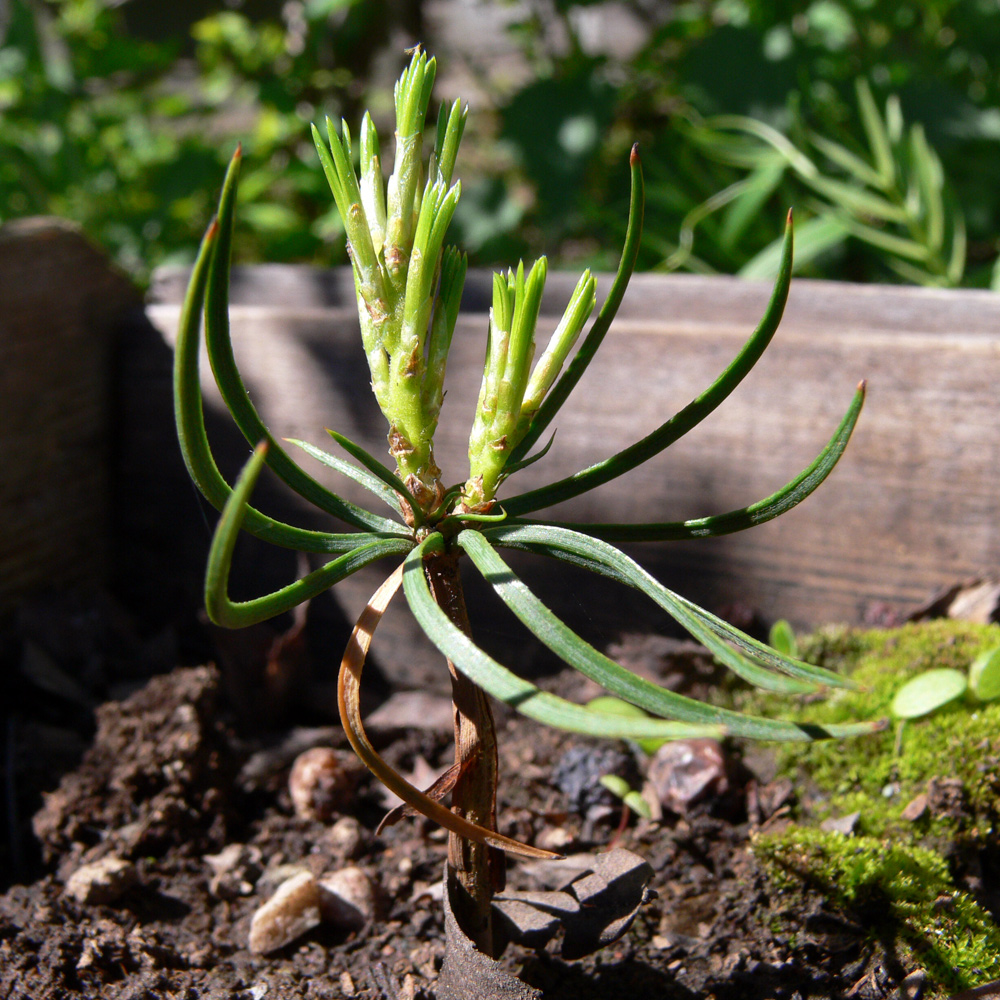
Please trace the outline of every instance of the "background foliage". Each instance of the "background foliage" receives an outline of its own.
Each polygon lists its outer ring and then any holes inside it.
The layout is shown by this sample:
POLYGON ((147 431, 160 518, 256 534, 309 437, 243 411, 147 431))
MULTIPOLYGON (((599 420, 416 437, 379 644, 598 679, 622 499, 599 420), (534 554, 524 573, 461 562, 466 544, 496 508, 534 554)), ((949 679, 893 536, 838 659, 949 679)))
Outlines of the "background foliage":
POLYGON ((648 180, 648 222, 639 266, 766 275, 786 207, 796 205, 800 272, 831 278, 987 286, 996 281, 1000 202, 995 176, 1000 144, 1000 79, 993 56, 1000 48, 1000 17, 992 0, 815 0, 809 5, 751 0, 604 3, 575 0, 461 3, 438 0, 400 4, 387 0, 248 0, 223 11, 207 2, 168 6, 104 0, 10 0, 0 53, 0 219, 47 212, 73 218, 141 279, 152 266, 192 256, 234 145, 242 139, 246 155, 238 247, 245 260, 342 262, 338 221, 309 143, 306 123, 327 113, 352 118, 362 104, 378 112, 408 44, 420 39, 477 88, 476 133, 467 144, 461 171, 468 182, 455 225, 477 264, 544 252, 560 261, 611 267, 626 216, 628 147, 641 141, 648 180), (856 83, 864 80, 888 136, 892 176, 886 175, 856 83), (798 154, 813 163, 825 192, 803 174, 798 154), (879 187, 858 163, 867 165, 887 183, 879 187), (851 189, 881 201, 850 201, 851 189), (763 135, 788 140, 785 151, 763 135))

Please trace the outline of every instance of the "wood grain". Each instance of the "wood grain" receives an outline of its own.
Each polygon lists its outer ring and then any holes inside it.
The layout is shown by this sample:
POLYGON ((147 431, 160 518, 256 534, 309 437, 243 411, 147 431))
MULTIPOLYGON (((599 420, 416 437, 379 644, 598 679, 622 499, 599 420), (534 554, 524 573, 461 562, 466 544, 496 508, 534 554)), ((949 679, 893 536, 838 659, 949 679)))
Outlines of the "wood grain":
POLYGON ((110 423, 113 348, 116 329, 127 311, 142 307, 139 294, 73 226, 50 219, 25 219, 5 224, 0 230, 0 611, 9 610, 20 598, 42 588, 96 583, 104 579, 108 550, 110 423))
MULTIPOLYGON (((585 520, 673 520, 726 511, 769 495, 808 464, 829 438, 861 378, 869 379, 869 399, 846 455, 827 483, 805 503, 778 521, 727 538, 635 547, 632 553, 675 589, 713 609, 739 605, 801 625, 832 621, 857 623, 876 612, 904 613, 940 587, 958 579, 996 573, 1000 559, 1000 403, 1000 298, 990 294, 794 281, 784 320, 768 353, 726 403, 693 432, 647 466, 555 511, 561 518, 585 520)), ((724 278, 642 275, 634 279, 615 327, 559 418, 555 445, 547 458, 510 481, 509 490, 520 491, 583 468, 646 433, 703 389, 731 358, 759 319, 769 288, 724 278)), ((323 426, 332 426, 383 454, 384 422, 371 395, 357 332, 349 275, 270 266, 236 272, 232 321, 236 354, 255 402, 278 434, 328 444, 323 426)), ((489 274, 473 274, 456 334, 436 455, 449 480, 464 479, 466 438, 482 371, 489 274)), ((601 584, 601 597, 584 613, 583 624, 599 641, 663 618, 638 607, 632 595, 601 584)), ((557 609, 568 614, 586 600, 583 580, 545 566, 532 577, 557 609)), ((160 274, 148 314, 169 342, 173 335, 183 275, 160 274)), ((549 278, 540 330, 552 329, 576 277, 560 273, 549 278)), ((351 605, 371 590, 370 579, 337 591, 351 605)), ((247 454, 242 445, 221 461, 233 471, 247 454)), ((498 610, 496 632, 508 627, 498 610)))

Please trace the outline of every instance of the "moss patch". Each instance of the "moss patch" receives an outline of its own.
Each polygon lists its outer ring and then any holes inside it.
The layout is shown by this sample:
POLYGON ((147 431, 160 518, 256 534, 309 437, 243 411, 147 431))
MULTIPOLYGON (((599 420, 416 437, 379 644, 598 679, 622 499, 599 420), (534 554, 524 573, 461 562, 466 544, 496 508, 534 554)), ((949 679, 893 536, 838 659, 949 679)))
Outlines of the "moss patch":
POLYGON ((1000 976, 1000 933, 988 914, 971 897, 956 890, 946 863, 937 853, 911 844, 888 844, 875 838, 853 836, 794 826, 779 834, 757 836, 753 849, 779 887, 792 890, 802 883, 821 890, 829 900, 853 913, 874 938, 892 936, 897 956, 906 968, 923 967, 935 985, 949 990, 966 988, 1000 976))
MULTIPOLYGON (((797 826, 755 838, 755 851, 771 877, 785 890, 794 884, 816 887, 838 905, 864 914, 880 914, 874 934, 893 937, 901 953, 910 955, 913 966, 923 966, 939 988, 951 990, 973 986, 1000 976, 1000 933, 991 915, 955 883, 970 860, 997 853, 995 829, 1000 823, 1000 702, 982 705, 966 697, 929 716, 873 736, 846 741, 788 745, 778 750, 781 768, 801 788, 797 826), (853 836, 816 829, 823 820, 859 813, 853 836)), ((821 724, 886 717, 895 692, 910 678, 930 668, 949 667, 965 671, 979 652, 1000 645, 1000 626, 978 626, 962 622, 936 621, 885 631, 827 629, 799 640, 802 658, 850 674, 859 689, 837 692, 823 699, 808 698, 790 707, 788 700, 755 693, 739 698, 741 709, 821 724)))
MULTIPOLYGON (((849 740, 790 745, 781 749, 782 770, 814 785, 817 792, 811 813, 818 819, 859 811, 858 832, 879 837, 919 835, 932 840, 986 839, 1000 818, 1000 702, 977 704, 966 697, 925 718, 907 722, 901 735, 897 723, 881 734, 849 740), (905 810, 920 794, 929 794, 932 799, 950 799, 914 821, 902 818, 905 810)), ((1000 645, 1000 626, 978 626, 963 622, 937 621, 885 631, 829 629, 799 640, 804 659, 848 673, 859 687, 853 691, 837 691, 823 699, 807 699, 790 708, 771 696, 752 694, 743 699, 743 708, 822 724, 887 717, 894 694, 910 678, 934 666, 966 670, 981 650, 1000 645)))

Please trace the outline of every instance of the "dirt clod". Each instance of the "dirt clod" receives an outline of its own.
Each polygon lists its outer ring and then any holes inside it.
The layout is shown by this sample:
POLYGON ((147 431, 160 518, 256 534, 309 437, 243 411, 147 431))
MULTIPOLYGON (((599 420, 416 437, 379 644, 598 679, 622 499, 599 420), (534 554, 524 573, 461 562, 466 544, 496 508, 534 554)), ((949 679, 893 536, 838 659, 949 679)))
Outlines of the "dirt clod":
POLYGON ((98 860, 81 866, 67 879, 66 892, 78 902, 85 905, 102 904, 110 904, 118 901, 138 880, 137 870, 131 862, 110 855, 98 860))

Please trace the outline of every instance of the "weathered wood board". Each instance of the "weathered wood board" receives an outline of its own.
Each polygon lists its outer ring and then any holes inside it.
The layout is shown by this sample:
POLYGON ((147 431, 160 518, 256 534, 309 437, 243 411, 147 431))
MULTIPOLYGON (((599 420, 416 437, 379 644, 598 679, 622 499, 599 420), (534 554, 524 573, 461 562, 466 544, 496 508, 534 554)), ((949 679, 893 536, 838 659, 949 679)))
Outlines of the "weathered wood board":
MULTIPOLYGON (((821 490, 785 517, 747 532, 718 539, 634 547, 631 551, 671 586, 713 609, 739 604, 802 625, 831 621, 860 622, 877 607, 904 613, 942 586, 969 576, 996 574, 1000 564, 1000 297, 984 292, 955 292, 795 281, 781 327, 764 359, 714 415, 649 465, 557 511, 561 518, 585 520, 673 520, 727 511, 770 494, 808 465, 832 433, 861 378, 869 379, 868 401, 847 454, 821 490)), ((508 484, 515 492, 584 468, 651 430, 715 379, 757 322, 770 292, 766 286, 724 278, 636 276, 601 353, 563 411, 551 454, 508 484)), ((234 277, 232 323, 235 350, 253 400, 279 436, 305 438, 325 448, 329 425, 382 454, 385 424, 371 394, 357 330, 349 275, 271 266, 238 271, 234 277)), ((481 375, 490 275, 472 275, 448 373, 448 393, 437 437, 439 463, 450 481, 464 479, 466 438, 481 375)), ((633 596, 601 582, 602 599, 585 613, 598 639, 650 622, 633 596)), ((174 336, 184 276, 161 273, 147 314, 169 343, 174 336)), ((562 610, 581 604, 582 579, 543 568, 540 589, 562 610)), ((575 275, 550 276, 540 330, 552 329, 575 280, 575 275)), ((346 615, 356 614, 378 579, 371 574, 339 591, 346 615)), ((232 473, 246 457, 246 445, 220 439, 223 468, 232 473)))
POLYGON ((42 588, 76 584, 94 585, 104 579, 108 553, 110 423, 115 333, 128 311, 141 309, 141 295, 74 226, 50 218, 11 221, 0 228, 0 612, 8 611, 24 596, 42 588))

